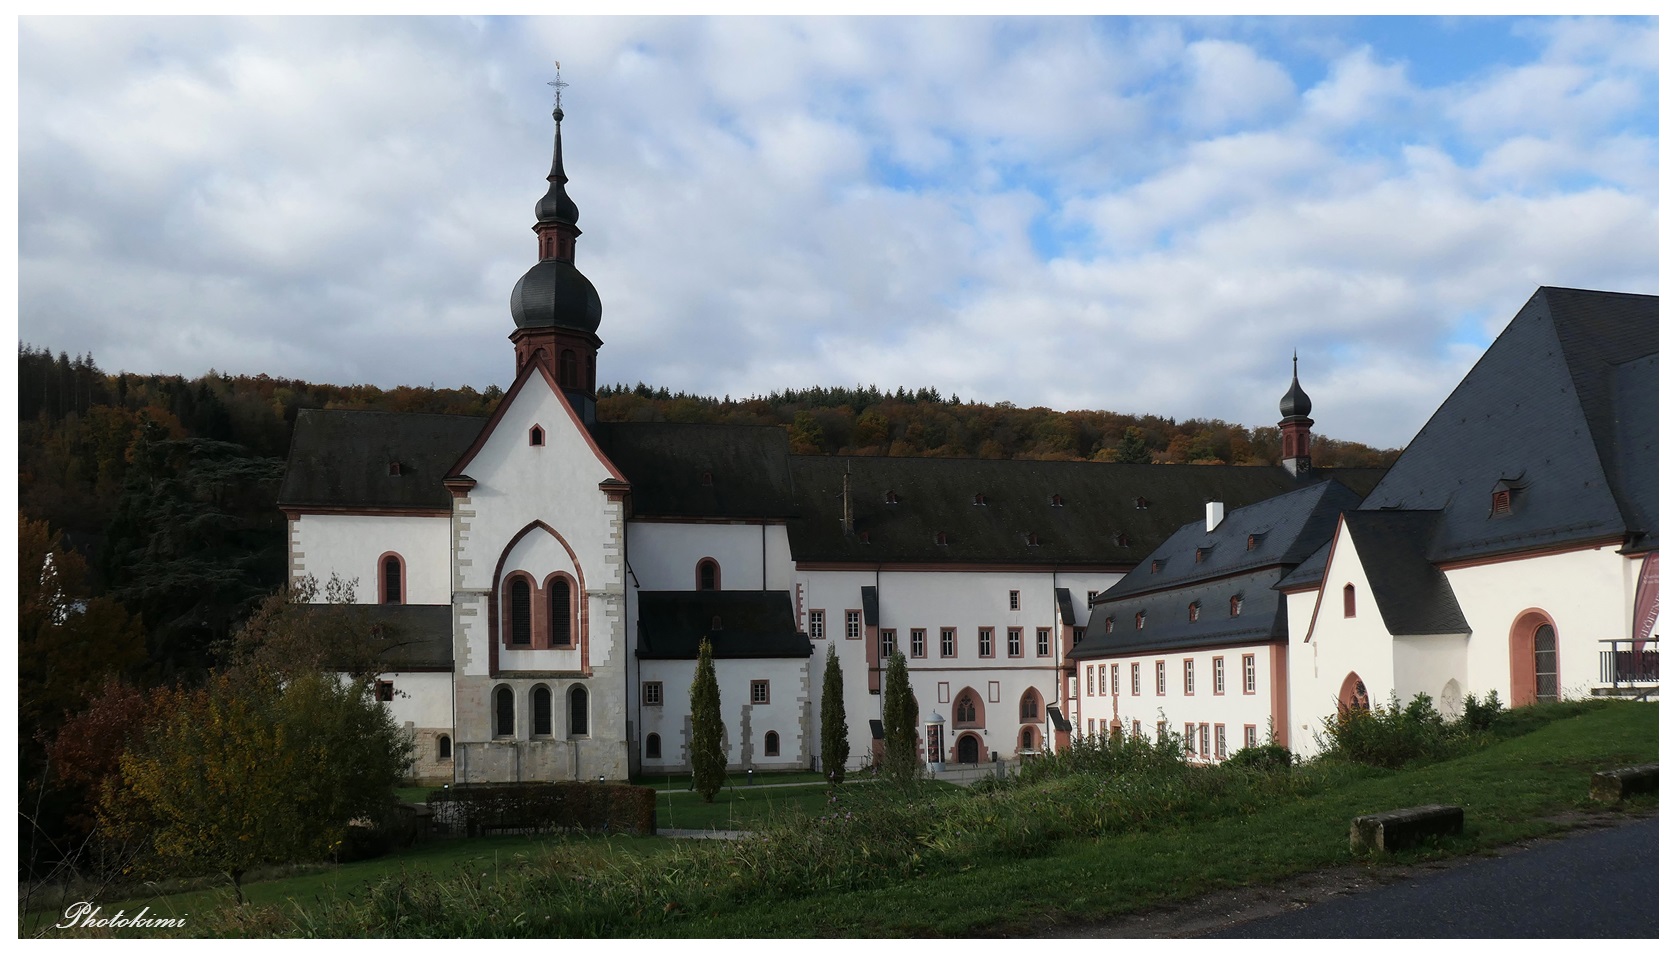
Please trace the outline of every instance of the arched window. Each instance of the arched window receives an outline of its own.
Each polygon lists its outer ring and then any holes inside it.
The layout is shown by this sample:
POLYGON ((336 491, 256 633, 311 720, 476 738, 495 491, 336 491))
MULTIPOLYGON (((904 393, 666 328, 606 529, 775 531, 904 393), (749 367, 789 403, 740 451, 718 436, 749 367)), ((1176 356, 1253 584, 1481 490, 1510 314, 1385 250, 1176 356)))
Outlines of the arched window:
POLYGON ((1355 588, 1352 584, 1348 584, 1343 587, 1343 614, 1344 618, 1354 618, 1356 614, 1355 588))
POLYGON ((1035 749, 1035 742, 1033 729, 1029 727, 1023 727, 1020 737, 1020 748, 1025 751, 1031 751, 1035 749))
POLYGON ((586 689, 580 685, 576 685, 569 691, 569 734, 572 737, 588 735, 588 697, 586 689))
POLYGON ((532 716, 531 737, 548 737, 552 735, 552 696, 550 688, 544 685, 536 685, 531 693, 531 702, 532 716))
POLYGON ((551 646, 571 646, 573 639, 573 610, 572 587, 570 579, 566 576, 560 574, 549 577, 547 581, 549 638, 551 646))
POLYGON ((702 591, 713 591, 719 589, 719 579, 720 573, 718 564, 714 559, 704 558, 697 563, 697 590, 702 591))
POLYGON ((514 578, 510 584, 510 641, 512 645, 523 646, 531 645, 532 626, 531 605, 531 588, 528 581, 522 578, 514 578))
POLYGON ((494 737, 511 737, 515 735, 515 722, 514 699, 512 691, 508 686, 501 685, 494 690, 494 737))
POLYGON ((1019 721, 1028 722, 1039 720, 1040 716, 1040 695, 1035 689, 1031 688, 1024 692, 1019 704, 1019 721))
POLYGON ((778 733, 773 731, 766 732, 764 740, 765 757, 778 757, 780 754, 780 741, 778 733))
POLYGON ((450 760, 452 752, 452 742, 449 736, 444 734, 437 737, 437 760, 450 760))
POLYGON ((401 557, 394 553, 387 553, 380 558, 379 568, 380 592, 380 602, 384 604, 399 604, 404 602, 404 571, 401 557))
POLYGON ((662 759, 661 742, 660 734, 655 733, 651 733, 646 737, 645 744, 645 757, 648 759, 662 759))
POLYGON ((560 353, 559 368, 559 383, 561 387, 574 389, 579 386, 578 379, 576 353, 572 350, 566 349, 560 353))

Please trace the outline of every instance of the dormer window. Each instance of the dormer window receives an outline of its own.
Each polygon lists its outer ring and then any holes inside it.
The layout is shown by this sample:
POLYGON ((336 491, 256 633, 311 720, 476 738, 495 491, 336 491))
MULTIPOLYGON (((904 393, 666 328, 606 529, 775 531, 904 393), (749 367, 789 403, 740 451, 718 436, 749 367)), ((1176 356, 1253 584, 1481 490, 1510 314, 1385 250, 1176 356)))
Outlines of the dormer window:
POLYGON ((1256 534, 1250 534, 1247 538, 1246 547, 1247 551, 1253 551, 1258 545, 1260 537, 1256 534))
POLYGON ((1201 602, 1192 602, 1188 608, 1188 621, 1194 623, 1198 621, 1200 616, 1201 602))
POLYGON ((1051 498, 1050 505, 1054 507, 1063 507, 1063 499, 1061 495, 1057 494, 1053 494, 1051 498))
POLYGON ((1040 545, 1038 534, 1033 532, 1025 533, 1025 541, 1027 546, 1035 547, 1040 545))
POLYGON ((944 546, 948 545, 948 534, 944 531, 938 531, 935 536, 935 541, 936 545, 944 546))
POLYGON ((1157 574, 1162 568, 1162 560, 1153 560, 1150 567, 1150 574, 1157 574))
POLYGON ((1143 510, 1148 508, 1150 502, 1147 498, 1141 497, 1137 497, 1134 502, 1135 508, 1143 510))
POLYGON ((1494 491, 1492 495, 1492 515, 1497 516, 1509 514, 1511 510, 1511 494, 1510 489, 1494 491))
POLYGON ((1516 498, 1520 497, 1525 488, 1525 483, 1519 478, 1503 478, 1496 482, 1491 492, 1491 503, 1490 518, 1508 516, 1513 512, 1513 508, 1516 498))
POLYGON ((1242 599, 1242 595, 1235 595, 1230 598, 1229 609, 1229 615, 1232 617, 1237 617, 1241 615, 1242 599))
POLYGON ((1134 620, 1134 628, 1137 630, 1142 630, 1145 625, 1146 614, 1143 610, 1135 613, 1134 620))
POLYGON ((891 490, 885 492, 884 502, 887 504, 895 504, 899 503, 899 498, 896 492, 891 490))
POLYGON ((402 472, 402 465, 398 462, 390 462, 388 465, 388 476, 400 476, 402 472))
POLYGON ((1130 546, 1130 540, 1126 533, 1117 533, 1113 541, 1117 547, 1126 548, 1130 546))
POLYGON ((861 544, 869 544, 870 540, 869 531, 865 530, 858 531, 858 539, 861 544))
POLYGON ((986 495, 982 493, 976 493, 973 498, 973 505, 986 506, 988 502, 986 495))
POLYGON ((711 631, 720 631, 722 628, 721 616, 717 615, 712 617, 711 631))
POLYGON ((1114 628, 1114 616, 1107 618, 1105 628, 1106 633, 1112 633, 1114 628))
POLYGON ((701 486, 713 486, 714 481, 712 471, 705 470, 700 473, 699 480, 701 486))
POLYGON ((1194 559, 1196 563, 1201 564, 1204 560, 1208 550, 1203 547, 1199 547, 1195 550, 1194 559))

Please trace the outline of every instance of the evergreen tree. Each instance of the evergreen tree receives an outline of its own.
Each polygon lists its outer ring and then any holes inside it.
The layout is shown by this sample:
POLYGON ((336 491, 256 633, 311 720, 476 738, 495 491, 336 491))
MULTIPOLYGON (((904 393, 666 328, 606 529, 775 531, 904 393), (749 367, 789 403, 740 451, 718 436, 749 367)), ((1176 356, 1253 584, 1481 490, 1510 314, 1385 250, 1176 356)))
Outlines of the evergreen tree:
POLYGON ((713 663, 710 642, 705 638, 701 643, 696 671, 690 692, 692 731, 691 761, 694 789, 710 804, 724 782, 726 766, 726 757, 723 746, 719 691, 713 663))
POLYGON ((884 742, 883 771, 886 778, 904 783, 916 779, 919 771, 916 728, 918 717, 918 707, 909 682, 906 659, 900 652, 894 652, 888 662, 884 692, 884 742))
POLYGON ((846 763, 849 753, 848 729, 843 702, 844 693, 842 673, 834 645, 829 644, 824 675, 821 708, 821 749, 826 775, 833 786, 844 781, 846 763))

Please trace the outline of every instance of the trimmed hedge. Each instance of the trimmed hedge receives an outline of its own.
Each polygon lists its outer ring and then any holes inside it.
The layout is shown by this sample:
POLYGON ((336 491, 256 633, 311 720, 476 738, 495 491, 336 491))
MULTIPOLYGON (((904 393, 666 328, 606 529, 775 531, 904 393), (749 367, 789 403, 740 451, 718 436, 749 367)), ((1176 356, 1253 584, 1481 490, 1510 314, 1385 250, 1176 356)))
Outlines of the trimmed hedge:
POLYGON ((457 785, 431 793, 426 800, 433 810, 435 822, 470 836, 517 831, 547 832, 576 829, 613 833, 654 834, 655 828, 656 790, 649 788, 617 783, 560 781, 457 785))

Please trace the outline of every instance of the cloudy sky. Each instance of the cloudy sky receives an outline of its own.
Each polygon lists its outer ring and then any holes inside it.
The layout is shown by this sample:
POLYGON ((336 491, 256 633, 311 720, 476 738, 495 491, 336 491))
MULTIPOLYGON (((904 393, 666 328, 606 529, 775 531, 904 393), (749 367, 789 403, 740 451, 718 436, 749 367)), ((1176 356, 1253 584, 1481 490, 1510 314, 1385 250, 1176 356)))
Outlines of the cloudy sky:
POLYGON ((550 161, 552 60, 563 61, 565 162, 581 215, 577 262, 604 300, 599 379, 737 396, 810 384, 930 385, 968 399, 1274 423, 1296 348, 1319 432, 1382 446, 1402 446, 1540 284, 1657 293, 1657 33, 1655 20, 1483 19, 176 19, 24 18, 19 30, 19 340, 95 357, 106 371, 263 373, 341 383, 506 386, 513 374, 508 293, 536 256, 532 211, 550 161))

